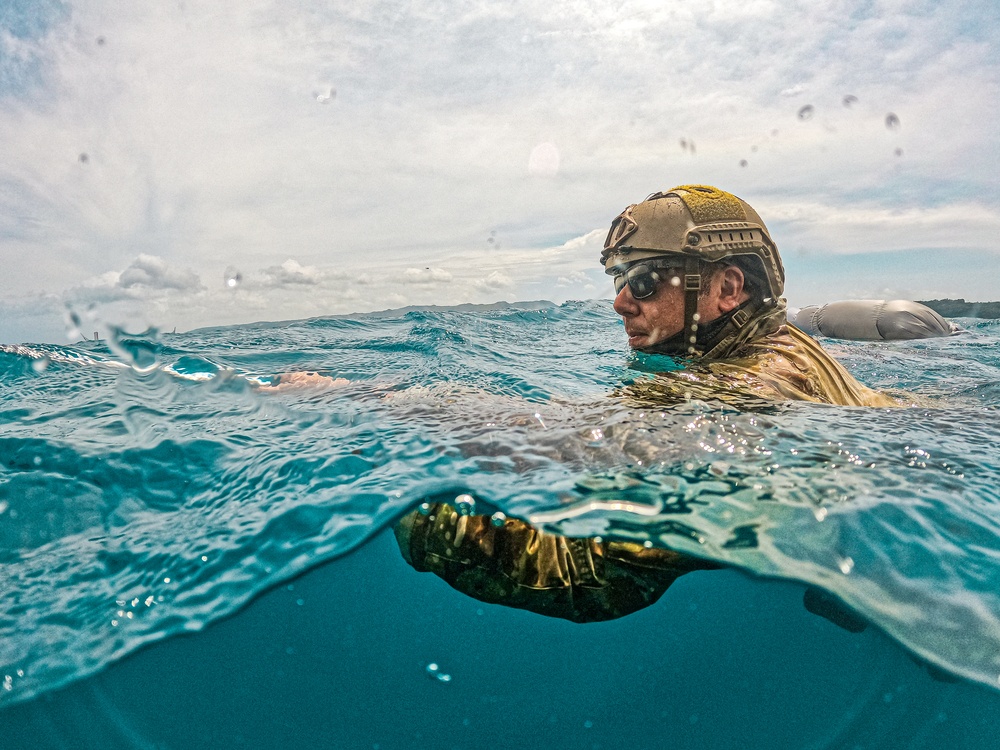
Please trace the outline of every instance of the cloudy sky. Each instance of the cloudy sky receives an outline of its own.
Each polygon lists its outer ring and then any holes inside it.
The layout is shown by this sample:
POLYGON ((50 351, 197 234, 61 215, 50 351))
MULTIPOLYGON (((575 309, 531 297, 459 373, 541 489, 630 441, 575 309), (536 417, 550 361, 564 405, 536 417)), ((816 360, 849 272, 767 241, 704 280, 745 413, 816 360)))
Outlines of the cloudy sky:
POLYGON ((610 297, 611 288, 596 262, 609 222, 628 204, 680 183, 713 183, 746 198, 762 214, 786 259, 790 305, 866 297, 1000 299, 1000 8, 994 0, 632 0, 466 1, 460 0, 187 0, 143 4, 112 0, 0 0, 0 342, 65 341, 67 306, 85 319, 168 329, 365 311, 420 304, 610 297))

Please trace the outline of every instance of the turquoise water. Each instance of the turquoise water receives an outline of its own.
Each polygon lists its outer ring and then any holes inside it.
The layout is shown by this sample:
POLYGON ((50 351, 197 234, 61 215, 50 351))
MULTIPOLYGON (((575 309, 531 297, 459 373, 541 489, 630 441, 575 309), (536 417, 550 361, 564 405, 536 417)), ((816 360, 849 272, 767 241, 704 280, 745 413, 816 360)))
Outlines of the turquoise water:
POLYGON ((611 747, 624 730, 643 748, 667 738, 692 747, 756 746, 736 741, 733 726, 743 726, 765 746, 875 747, 907 731, 907 746, 985 747, 1000 710, 1000 325, 964 319, 962 336, 917 342, 824 342, 864 383, 914 393, 923 405, 897 411, 781 403, 742 410, 696 400, 650 408, 622 395, 665 362, 630 355, 609 301, 501 308, 431 309, 113 338, 71 346, 6 346, 0 353, 0 665, 0 720, 35 737, 46 720, 52 746, 188 746, 242 736, 249 747, 338 735, 337 747, 472 747, 500 721, 527 745, 611 747), (384 529, 425 499, 449 499, 471 492, 483 512, 503 511, 565 533, 652 542, 724 563, 734 570, 693 573, 679 580, 655 606, 620 621, 580 626, 473 601, 406 567, 384 529), (804 584, 829 593, 872 625, 862 634, 848 633, 802 607, 804 584), (350 381, 330 388, 261 389, 280 373, 306 369, 350 381), (426 676, 431 660, 455 676, 447 685, 426 676), (793 727, 776 721, 779 710, 802 716, 793 727))

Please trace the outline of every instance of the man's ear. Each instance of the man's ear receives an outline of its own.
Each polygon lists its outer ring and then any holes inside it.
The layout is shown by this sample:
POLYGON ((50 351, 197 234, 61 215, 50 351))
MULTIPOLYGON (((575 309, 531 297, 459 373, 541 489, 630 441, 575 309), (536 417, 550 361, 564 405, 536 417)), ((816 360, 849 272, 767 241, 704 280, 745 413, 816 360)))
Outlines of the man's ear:
POLYGON ((748 298, 744 290, 745 276, 739 267, 731 265, 725 267, 721 274, 721 279, 719 305, 721 312, 726 313, 738 306, 748 298))

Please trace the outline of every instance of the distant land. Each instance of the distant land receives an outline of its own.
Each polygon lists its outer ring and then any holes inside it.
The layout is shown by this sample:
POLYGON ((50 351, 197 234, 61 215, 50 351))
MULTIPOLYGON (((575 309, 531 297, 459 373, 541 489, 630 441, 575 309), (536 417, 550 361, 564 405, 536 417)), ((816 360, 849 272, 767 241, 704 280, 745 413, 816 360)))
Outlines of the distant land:
POLYGON ((1000 302, 967 302, 963 299, 939 299, 935 300, 919 301, 920 303, 934 310, 944 317, 965 317, 989 319, 1000 319, 1000 302))

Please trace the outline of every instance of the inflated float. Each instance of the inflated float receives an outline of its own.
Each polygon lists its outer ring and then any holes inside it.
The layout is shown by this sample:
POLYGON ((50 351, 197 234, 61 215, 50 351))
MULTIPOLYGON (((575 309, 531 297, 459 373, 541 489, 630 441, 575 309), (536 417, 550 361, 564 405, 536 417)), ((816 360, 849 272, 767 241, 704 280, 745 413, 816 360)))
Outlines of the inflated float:
POLYGON ((789 309, 788 321, 810 335, 853 340, 907 340, 947 336, 959 331, 958 327, 946 320, 934 310, 917 302, 906 300, 850 300, 833 302, 818 306, 814 305, 795 310, 789 309))

